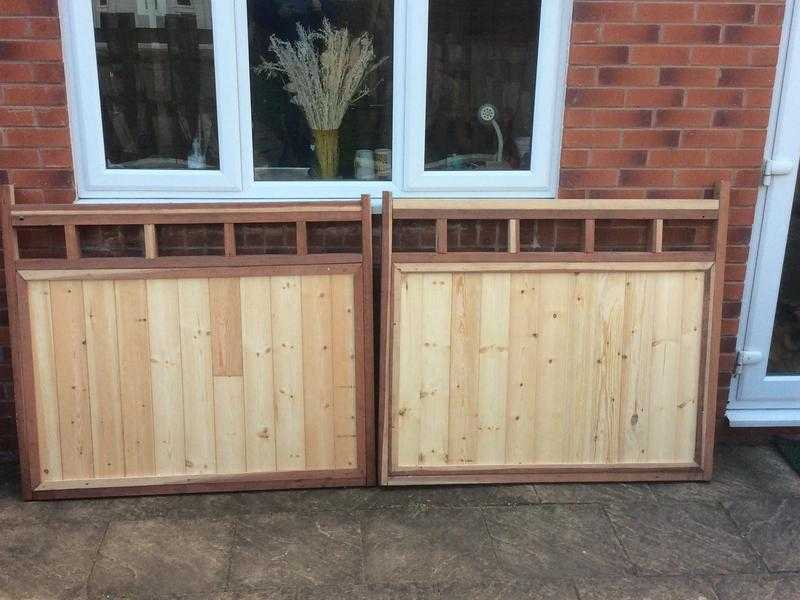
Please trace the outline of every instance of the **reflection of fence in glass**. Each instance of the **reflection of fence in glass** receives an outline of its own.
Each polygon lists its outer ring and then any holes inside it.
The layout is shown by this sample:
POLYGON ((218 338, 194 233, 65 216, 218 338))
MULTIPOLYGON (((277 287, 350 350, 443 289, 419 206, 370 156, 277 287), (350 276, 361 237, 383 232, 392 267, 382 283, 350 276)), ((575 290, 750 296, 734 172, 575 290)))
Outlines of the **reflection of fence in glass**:
POLYGON ((209 0, 194 0, 190 6, 180 6, 173 1, 147 4, 119 1, 114 4, 129 12, 114 12, 110 1, 108 8, 95 5, 97 26, 95 32, 107 168, 148 169, 215 169, 219 167, 213 46, 209 0))

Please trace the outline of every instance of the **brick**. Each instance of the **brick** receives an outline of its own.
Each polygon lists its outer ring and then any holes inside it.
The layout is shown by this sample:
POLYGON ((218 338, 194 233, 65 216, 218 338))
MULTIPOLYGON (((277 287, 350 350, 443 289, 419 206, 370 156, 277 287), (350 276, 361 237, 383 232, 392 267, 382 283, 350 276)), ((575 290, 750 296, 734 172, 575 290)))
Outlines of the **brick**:
POLYGON ((695 9, 694 4, 687 2, 636 2, 636 21, 642 21, 659 23, 678 22, 691 22, 695 20, 695 9))
POLYGON ((774 70, 767 68, 722 68, 719 81, 719 85, 725 87, 765 87, 772 88, 774 83, 774 70))
POLYGON ((743 106, 746 108, 771 108, 773 97, 773 89, 761 88, 763 89, 753 89, 745 90, 745 93, 743 106))
POLYGON ((565 169, 561 171, 560 180, 560 185, 566 187, 582 187, 586 186, 597 187, 611 187, 617 185, 619 177, 618 171, 614 169, 565 169))
POLYGON ((728 169, 679 169, 675 175, 675 185, 685 187, 702 187, 709 188, 716 184, 719 180, 730 180, 732 172, 728 169))
POLYGON ((43 149, 40 151, 41 165, 48 168, 72 168, 72 154, 70 149, 64 148, 53 148, 51 149, 43 149))
MULTIPOLYGON (((736 174, 732 182, 735 187, 748 187, 755 188, 762 184, 762 172, 761 165, 759 162, 758 168, 752 169, 740 169, 736 171, 736 174)), ((757 151, 759 155, 763 155, 761 151, 757 151)))
POLYGON ((731 206, 738 206, 755 207, 757 201, 758 191, 755 187, 751 189, 731 189, 731 206))
POLYGON ((567 78, 567 85, 570 87, 590 87, 598 85, 598 69, 594 67, 582 67, 572 66, 568 69, 567 78))
POLYGON ((571 35, 571 42, 574 44, 580 44, 595 43, 600 41, 601 26, 593 23, 573 23, 571 35))
POLYGON ((595 111, 594 118, 594 125, 599 128, 614 127, 650 127, 652 123, 652 111, 635 109, 627 110, 616 110, 604 109, 595 111))
POLYGON ((61 60, 61 43, 56 40, 0 40, 0 60, 11 61, 57 61, 61 60))
POLYGON ((698 65, 703 65, 724 66, 728 65, 739 66, 747 66, 750 62, 751 49, 746 47, 738 46, 699 46, 691 49, 691 54, 690 63, 698 65))
POLYGON ((712 129, 710 130, 684 130, 681 134, 681 146, 690 148, 695 147, 699 148, 720 147, 737 147, 739 140, 738 131, 728 130, 712 129))
POLYGON ((46 85, 24 84, 22 85, 5 85, 0 88, 0 92, 2 95, 2 104, 8 106, 57 106, 66 104, 66 93, 64 87, 59 85, 46 85))
POLYGON ((57 16, 57 0, 3 0, 3 5, 2 9, 4 15, 35 16, 57 16))
POLYGON ((740 90, 716 89, 692 89, 687 90, 686 107, 710 107, 714 108, 723 107, 742 107, 744 99, 744 92, 740 90))
POLYGON ((769 110, 749 109, 739 110, 733 109, 725 110, 717 110, 714 115, 713 123, 715 127, 757 128, 761 128, 766 127, 769 121, 769 110))
POLYGON ((40 107, 35 109, 35 124, 42 127, 66 127, 68 124, 68 115, 65 107, 40 107))
POLYGON ((20 187, 64 187, 71 186, 73 182, 72 170, 58 170, 48 169, 46 170, 17 170, 11 171, 10 178, 10 183, 20 187))
POLYGON ((0 39, 58 39, 60 32, 58 19, 45 17, 35 18, 0 17, 0 39))
POLYGON ((661 85, 695 87, 708 87, 717 85, 719 77, 719 72, 717 68, 703 67, 668 67, 660 69, 660 76, 659 81, 661 85))
POLYGON ((634 5, 630 2, 611 2, 585 1, 583 2, 575 2, 573 12, 573 20, 577 22, 628 22, 632 20, 634 15, 634 5))
POLYGON ((624 101, 624 91, 615 89, 588 89, 583 88, 579 89, 571 89, 567 90, 566 99, 567 106, 584 107, 613 107, 622 105, 624 101))
POLYGON ((564 147, 580 147, 587 148, 619 146, 622 135, 620 131, 610 130, 595 130, 597 129, 584 130, 566 129, 563 135, 563 143, 564 147))
POLYGON ((588 150, 568 149, 566 148, 562 150, 561 157, 561 163, 563 167, 580 167, 587 166, 588 162, 589 154, 588 150))
POLYGON ((35 124, 35 114, 33 109, 29 107, 4 107, 0 106, 0 127, 8 127, 31 126, 35 124))
POLYGON ((718 25, 666 25, 662 27, 661 42, 667 44, 717 44, 720 40, 722 28, 718 25))
POLYGON ((761 166, 763 159, 763 153, 757 149, 748 149, 738 148, 736 149, 709 149, 709 164, 714 165, 721 165, 743 167, 761 166))
POLYGON ((667 147, 674 147, 678 146, 680 138, 680 131, 676 130, 635 130, 623 132, 623 136, 622 145, 626 147, 650 148, 667 147))
POLYGON ((658 84, 659 80, 659 72, 657 68, 643 67, 601 67, 599 70, 599 82, 603 85, 626 86, 653 86, 658 84))
POLYGON ((750 53, 749 64, 753 66, 758 66, 774 68, 777 65, 779 52, 777 47, 757 47, 750 49, 750 53))
POLYGON ((688 64, 690 55, 690 49, 684 47, 664 46, 652 45, 650 46, 633 46, 630 51, 629 56, 629 62, 632 64, 661 65, 684 65, 688 64))
POLYGON ((648 166, 659 167, 697 167, 706 165, 706 150, 681 148, 682 149, 654 149, 650 151, 647 162, 648 166))
POLYGON ((675 109, 664 109, 656 111, 656 125, 662 127, 690 127, 694 128, 701 127, 707 127, 711 125, 712 111, 705 109, 691 109, 677 108, 675 109))
POLYGON ((624 64, 628 62, 629 48, 626 46, 579 46, 572 46, 570 58, 570 63, 574 65, 605 65, 624 64))
POLYGON ((780 42, 781 30, 779 27, 771 26, 751 26, 729 25, 724 28, 722 38, 725 43, 736 44, 771 45, 776 45, 780 42))
POLYGON ((636 150, 596 149, 591 152, 588 165, 597 167, 620 166, 641 166, 645 164, 647 160, 647 151, 636 150))
POLYGON ((12 149, 6 148, 0 148, 0 169, 26 168, 37 167, 41 165, 39 155, 36 149, 22 149, 16 148, 12 149))
POLYGON ((763 149, 766 142, 766 130, 762 129, 756 130, 746 130, 741 132, 741 147, 748 148, 754 147, 763 149))
POLYGON ((743 208, 735 207, 730 209, 729 222, 732 225, 744 225, 751 226, 754 220, 755 213, 755 209, 751 207, 743 208))
POLYGON ((69 135, 67 129, 41 128, 10 128, 5 131, 4 135, 5 145, 11 147, 15 146, 22 147, 69 147, 69 135))
POLYGON ((595 111, 584 109, 571 108, 567 107, 565 111, 564 122, 564 127, 569 128, 589 127, 594 125, 594 121, 595 111))
POLYGON ((654 25, 611 24, 605 24, 602 28, 601 33, 602 41, 606 43, 622 43, 626 44, 643 43, 654 43, 658 42, 660 33, 660 25, 654 25))
POLYGON ((697 7, 697 22, 723 23, 752 23, 755 19, 755 5, 751 4, 737 4, 729 2, 725 3, 699 3, 697 7))
POLYGON ((643 169, 623 169, 620 174, 620 185, 628 187, 632 186, 645 188, 653 186, 672 186, 674 179, 674 172, 670 169, 665 170, 643 169))
POLYGON ((684 102, 685 92, 681 89, 659 88, 645 88, 641 89, 630 89, 625 92, 625 105, 632 107, 649 107, 656 108, 682 106, 684 102))
POLYGON ((784 15, 784 4, 760 4, 758 7, 756 22, 763 25, 780 25, 783 23, 784 15))

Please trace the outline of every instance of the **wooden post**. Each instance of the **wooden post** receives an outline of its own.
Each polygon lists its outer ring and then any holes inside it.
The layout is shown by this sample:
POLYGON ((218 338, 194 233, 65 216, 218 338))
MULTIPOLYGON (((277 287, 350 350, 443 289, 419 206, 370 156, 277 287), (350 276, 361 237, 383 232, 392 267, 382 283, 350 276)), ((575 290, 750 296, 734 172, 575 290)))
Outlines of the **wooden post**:
POLYGON ((510 219, 508 223, 508 252, 513 254, 520 253, 520 219, 510 219))
POLYGON ((66 250, 66 255, 68 260, 76 260, 81 258, 81 252, 79 239, 76 226, 71 224, 64 225, 64 227, 66 250))
POLYGON ((156 226, 153 224, 144 224, 144 231, 145 258, 149 259, 158 258, 158 248, 156 226))
POLYGON ((237 255, 235 233, 235 227, 233 223, 224 223, 224 240, 225 256, 232 257, 237 255))
POLYGON ((307 223, 304 221, 298 221, 296 224, 296 235, 297 255, 304 256, 308 254, 307 231, 307 223))
POLYGON ((587 253, 595 253, 595 233, 596 223, 595 219, 584 219, 584 251, 587 253))
POLYGON ((650 251, 656 253, 661 253, 663 250, 663 235, 664 219, 654 219, 651 224, 650 241, 650 251))
POLYGON ((448 251, 447 219, 436 219, 436 252, 439 254, 446 254, 448 251))

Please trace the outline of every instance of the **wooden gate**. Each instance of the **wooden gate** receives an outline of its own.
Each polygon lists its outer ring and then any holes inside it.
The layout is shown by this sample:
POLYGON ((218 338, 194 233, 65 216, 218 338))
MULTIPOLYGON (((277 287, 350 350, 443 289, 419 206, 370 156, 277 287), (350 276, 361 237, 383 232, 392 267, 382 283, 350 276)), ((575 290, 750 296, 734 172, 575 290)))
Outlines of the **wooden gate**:
POLYGON ((711 477, 721 302, 727 221, 728 186, 724 184, 713 200, 514 201, 396 200, 384 197, 380 422, 381 482, 389 484, 561 481, 699 480, 711 477), (462 229, 475 235, 475 224, 507 228, 507 247, 498 251, 453 251, 462 229), (411 220, 435 227, 431 252, 399 252, 393 242, 393 229, 402 237, 403 223, 411 220), (645 247, 618 248, 635 224, 647 230, 645 247), (686 233, 707 230, 705 247, 686 233), (560 230, 567 242, 561 245, 554 239, 560 230))
POLYGON ((13 206, 11 188, 5 188, 3 235, 10 305, 18 421, 25 495, 36 499, 90 496, 327 486, 364 485, 374 479, 371 316, 371 217, 369 197, 357 202, 290 204, 127 206, 13 206), (87 257, 80 251, 84 227, 137 227, 144 246, 140 257, 87 257), (161 228, 179 225, 221 229, 221 256, 163 256, 160 249, 161 228), (246 238, 237 228, 281 223, 295 230, 292 254, 245 254, 239 251, 246 238), (18 237, 45 226, 64 240, 65 255, 59 258, 21 257, 18 237), (311 247, 314 238, 343 223, 352 223, 358 249, 350 253, 328 253, 311 247))

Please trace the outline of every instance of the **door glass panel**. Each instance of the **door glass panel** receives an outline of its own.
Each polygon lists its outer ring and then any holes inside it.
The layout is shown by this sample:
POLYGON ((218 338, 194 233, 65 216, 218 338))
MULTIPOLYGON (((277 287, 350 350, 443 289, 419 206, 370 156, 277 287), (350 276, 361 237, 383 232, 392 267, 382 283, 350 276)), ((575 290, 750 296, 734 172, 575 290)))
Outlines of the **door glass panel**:
POLYGON ((254 168, 255 181, 370 180, 391 179, 392 89, 393 0, 248 0, 248 9, 254 168), (311 35, 303 40, 298 27, 311 35), (326 38, 324 33, 325 21, 331 26, 326 38))
POLYGON ((219 151, 211 8, 209 0, 92 0, 106 162, 109 169, 191 169, 214 170, 219 168, 219 151))
POLYGON ((795 194, 777 304, 775 321, 767 371, 770 375, 793 374, 800 374, 800 199, 800 181, 795 188, 795 194))
POLYGON ((540 14, 540 3, 529 0, 430 0, 429 25, 425 151, 426 171, 449 170, 529 170, 531 166, 531 144, 540 14))

